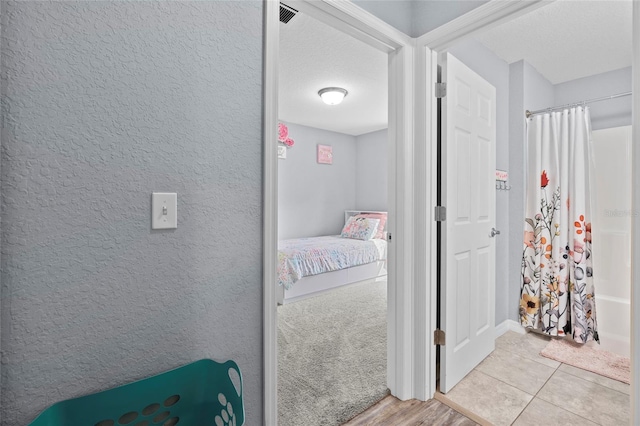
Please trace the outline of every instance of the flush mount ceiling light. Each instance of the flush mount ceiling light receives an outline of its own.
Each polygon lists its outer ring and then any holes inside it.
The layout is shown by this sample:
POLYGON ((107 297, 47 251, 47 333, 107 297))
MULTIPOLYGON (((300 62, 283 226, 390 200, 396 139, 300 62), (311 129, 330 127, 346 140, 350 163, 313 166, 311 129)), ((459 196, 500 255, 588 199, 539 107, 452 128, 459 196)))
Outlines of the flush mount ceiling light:
POLYGON ((319 90, 318 94, 321 98, 324 103, 328 105, 337 105, 341 103, 348 93, 346 89, 335 87, 322 88, 324 89, 319 90))

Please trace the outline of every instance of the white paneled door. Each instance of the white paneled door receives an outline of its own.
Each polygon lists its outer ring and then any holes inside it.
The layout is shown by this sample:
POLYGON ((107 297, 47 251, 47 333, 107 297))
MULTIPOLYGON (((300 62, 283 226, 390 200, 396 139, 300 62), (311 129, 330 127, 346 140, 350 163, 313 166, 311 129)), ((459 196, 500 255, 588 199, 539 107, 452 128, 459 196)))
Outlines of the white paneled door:
POLYGON ((447 87, 447 92, 442 102, 442 168, 441 172, 442 202, 446 209, 446 219, 442 226, 441 315, 441 328, 446 334, 446 341, 440 352, 440 391, 445 393, 452 389, 461 379, 495 349, 495 240, 500 236, 495 234, 495 194, 496 92, 494 87, 449 53, 441 57, 442 75, 447 87))

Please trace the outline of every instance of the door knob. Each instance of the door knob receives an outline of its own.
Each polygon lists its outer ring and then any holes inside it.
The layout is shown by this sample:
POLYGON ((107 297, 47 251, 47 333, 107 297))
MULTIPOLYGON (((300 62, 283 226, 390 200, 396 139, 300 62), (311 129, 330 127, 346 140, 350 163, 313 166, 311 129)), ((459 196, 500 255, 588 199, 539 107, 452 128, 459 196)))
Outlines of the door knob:
POLYGON ((500 234, 500 231, 495 229, 496 228, 491 228, 491 230, 489 236, 493 238, 494 236, 495 238, 495 236, 500 234))

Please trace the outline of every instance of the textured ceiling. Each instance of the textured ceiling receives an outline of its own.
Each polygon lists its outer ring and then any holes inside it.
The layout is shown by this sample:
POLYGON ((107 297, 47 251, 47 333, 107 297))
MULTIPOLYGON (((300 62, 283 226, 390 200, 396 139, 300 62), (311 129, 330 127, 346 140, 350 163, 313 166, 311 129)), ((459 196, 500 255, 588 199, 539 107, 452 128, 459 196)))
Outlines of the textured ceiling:
MULTIPOLYGON (((298 13, 288 24, 280 24, 280 65, 279 116, 281 120, 353 135, 359 135, 387 127, 387 55, 302 13, 298 13), (346 88, 350 92, 341 105, 329 106, 322 103, 317 93, 322 87, 336 86, 346 88)), ((631 66, 631 0, 558 0, 480 35, 476 38, 509 64, 524 59, 554 84, 631 66)))
POLYGON ((509 64, 524 59, 554 84, 630 66, 632 59, 632 0, 604 0, 596 1, 558 0, 550 4, 477 36, 478 40, 509 64))
POLYGON ((279 116, 281 120, 352 135, 358 135, 387 128, 387 54, 377 50, 306 15, 299 13, 287 24, 280 23, 279 105, 279 116), (323 103, 317 93, 321 88, 334 86, 345 88, 349 93, 341 105, 329 106, 323 103))

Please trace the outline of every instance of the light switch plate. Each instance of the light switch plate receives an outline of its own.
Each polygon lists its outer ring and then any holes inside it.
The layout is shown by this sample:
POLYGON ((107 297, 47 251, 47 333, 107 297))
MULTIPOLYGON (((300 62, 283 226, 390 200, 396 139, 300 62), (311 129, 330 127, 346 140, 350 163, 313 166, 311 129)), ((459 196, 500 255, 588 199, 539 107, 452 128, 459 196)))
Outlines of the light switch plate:
POLYGON ((287 150, 286 146, 282 146, 280 145, 277 147, 278 151, 278 159, 286 159, 287 157, 287 150))
POLYGON ((177 193, 164 193, 154 192, 152 195, 152 229, 177 229, 177 193))

